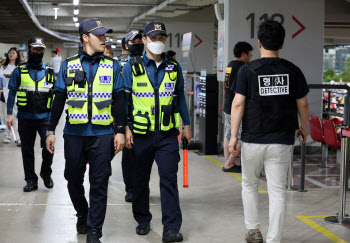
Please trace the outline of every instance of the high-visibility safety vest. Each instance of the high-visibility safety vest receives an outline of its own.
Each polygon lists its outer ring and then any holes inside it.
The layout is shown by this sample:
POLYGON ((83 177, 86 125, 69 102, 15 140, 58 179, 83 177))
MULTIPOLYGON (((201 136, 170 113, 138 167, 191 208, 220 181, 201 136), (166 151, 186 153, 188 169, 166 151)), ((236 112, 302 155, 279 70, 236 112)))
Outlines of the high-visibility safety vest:
POLYGON ((106 57, 100 59, 100 62, 94 78, 93 82, 87 82, 85 73, 82 66, 79 56, 76 55, 67 59, 67 77, 65 81, 66 82, 68 102, 67 120, 70 124, 87 124, 90 120, 92 124, 99 125, 109 125, 113 122, 113 118, 111 110, 112 104, 114 62, 112 58, 106 57))
POLYGON ((35 113, 41 113, 50 112, 54 97, 53 86, 53 69, 50 67, 46 67, 45 74, 42 80, 36 81, 31 78, 29 71, 25 63, 18 66, 20 73, 20 85, 17 91, 17 105, 19 111, 35 113))
POLYGON ((133 57, 130 62, 133 78, 132 92, 133 110, 133 132, 139 134, 145 134, 149 131, 166 131, 179 126, 179 115, 177 107, 177 98, 174 94, 177 80, 178 70, 176 62, 167 61, 165 71, 164 77, 158 89, 155 89, 150 81, 144 66, 143 59, 140 57, 133 57))

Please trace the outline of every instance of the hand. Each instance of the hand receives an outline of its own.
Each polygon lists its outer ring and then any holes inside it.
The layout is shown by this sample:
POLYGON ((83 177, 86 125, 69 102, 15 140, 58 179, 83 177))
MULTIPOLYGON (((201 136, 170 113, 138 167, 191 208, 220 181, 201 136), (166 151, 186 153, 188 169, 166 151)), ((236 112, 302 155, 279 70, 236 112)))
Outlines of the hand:
POLYGON ((12 128, 10 127, 14 125, 13 116, 13 115, 7 115, 7 125, 10 130, 12 128))
POLYGON ((236 135, 235 137, 233 136, 232 135, 230 141, 228 145, 229 153, 234 154, 232 155, 238 154, 237 146, 238 142, 238 138, 236 135))
POLYGON ((116 134, 114 138, 114 142, 115 154, 119 153, 124 147, 125 143, 125 135, 120 133, 116 134))
POLYGON ((133 141, 133 136, 131 131, 128 126, 127 126, 125 130, 126 143, 126 147, 129 149, 133 148, 132 147, 133 141))
POLYGON ((190 145, 192 136, 191 128, 190 125, 186 125, 185 127, 184 125, 184 131, 183 129, 181 140, 184 140, 186 138, 188 142, 188 145, 190 145))
POLYGON ((46 148, 52 155, 54 152, 54 147, 55 139, 55 135, 49 135, 48 137, 47 135, 46 144, 46 148))
POLYGON ((299 135, 300 137, 299 132, 301 132, 303 136, 303 142, 300 142, 301 145, 306 143, 307 137, 307 132, 306 128, 300 127, 296 132, 296 136, 298 139, 299 135))

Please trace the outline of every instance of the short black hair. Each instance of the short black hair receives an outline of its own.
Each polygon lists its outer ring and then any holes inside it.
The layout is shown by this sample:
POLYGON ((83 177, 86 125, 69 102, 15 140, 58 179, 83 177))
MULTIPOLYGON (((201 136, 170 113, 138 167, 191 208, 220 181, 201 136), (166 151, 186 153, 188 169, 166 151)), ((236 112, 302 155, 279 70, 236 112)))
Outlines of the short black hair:
POLYGON ((236 58, 240 58, 244 52, 245 53, 248 55, 249 51, 252 51, 253 49, 253 48, 249 43, 242 41, 243 42, 238 42, 235 46, 233 50, 233 53, 236 58))
POLYGON ((165 54, 167 58, 173 58, 176 54, 177 53, 171 50, 170 50, 165 53, 165 54))
POLYGON ((86 34, 88 37, 90 33, 84 33, 80 36, 80 40, 83 45, 83 40, 82 35, 85 34, 86 34))
POLYGON ((122 39, 121 47, 122 45, 122 50, 126 51, 127 49, 125 47, 126 42, 125 37, 122 39))
POLYGON ((52 51, 52 53, 57 54, 59 52, 56 51, 52 51))
POLYGON ((274 51, 278 51, 282 46, 284 42, 285 36, 285 30, 284 28, 279 22, 275 21, 267 20, 269 21, 262 22, 259 27, 258 32, 258 38, 264 49, 274 51))

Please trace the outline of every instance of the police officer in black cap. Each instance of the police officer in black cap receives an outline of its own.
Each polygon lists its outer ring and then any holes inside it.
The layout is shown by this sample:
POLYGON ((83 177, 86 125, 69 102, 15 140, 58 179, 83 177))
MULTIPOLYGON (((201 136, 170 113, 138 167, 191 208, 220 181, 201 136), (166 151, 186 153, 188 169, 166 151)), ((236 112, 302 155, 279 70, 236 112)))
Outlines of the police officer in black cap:
POLYGON ((79 54, 69 58, 62 63, 56 84, 57 90, 46 145, 49 150, 53 153, 55 138, 54 132, 68 98, 67 122, 64 129, 65 167, 65 177, 68 183, 68 190, 74 207, 77 212, 77 221, 76 228, 78 233, 87 234, 87 242, 96 243, 100 242, 107 206, 108 181, 112 172, 111 163, 114 154, 118 153, 123 149, 125 140, 124 134, 126 125, 124 91, 124 83, 120 73, 120 64, 111 58, 103 55, 106 40, 105 33, 111 33, 112 29, 106 28, 99 19, 93 18, 84 20, 79 26, 79 32, 83 48, 79 50, 79 54), (83 184, 87 160, 89 164, 90 198, 90 210, 86 198, 83 184), (113 120, 118 124, 113 132, 113 120), (116 133, 115 138, 112 133, 116 133))
MULTIPOLYGON (((128 202, 132 202, 133 193, 134 163, 134 152, 132 147, 130 148, 124 147, 122 157, 122 167, 123 177, 125 185, 125 192, 126 190, 125 201, 128 202)), ((144 45, 142 41, 142 36, 139 30, 131 30, 124 38, 126 43, 125 46, 129 51, 130 55, 129 54, 128 61, 130 57, 141 56, 144 49, 144 45)), ((130 129, 132 129, 132 100, 130 95, 128 110, 128 124, 130 129)), ((130 94, 130 91, 126 89, 125 92, 130 94)))
POLYGON ((112 58, 113 58, 113 52, 112 45, 116 45, 116 43, 112 42, 113 41, 109 38, 111 37, 106 36, 106 40, 105 43, 106 47, 104 51, 104 55, 109 57, 112 58))
POLYGON ((121 65, 122 69, 128 60, 129 54, 130 54, 128 48, 127 50, 125 38, 123 38, 122 41, 121 45, 122 53, 121 55, 117 56, 116 60, 118 60, 121 65))
POLYGON ((160 179, 160 187, 163 230, 162 242, 180 242, 184 240, 180 230, 182 223, 182 216, 180 207, 177 180, 178 164, 180 160, 178 138, 179 133, 178 129, 180 114, 185 126, 182 135, 182 139, 187 139, 190 143, 191 135, 190 124, 184 92, 184 81, 180 65, 175 60, 168 60, 164 53, 165 44, 167 35, 165 25, 159 22, 151 22, 145 26, 143 39, 146 49, 142 56, 132 57, 123 69, 125 88, 132 93, 133 117, 133 134, 127 129, 126 135, 128 148, 133 146, 135 153, 135 176, 132 201, 134 218, 138 223, 136 233, 140 235, 147 235, 150 230, 150 222, 153 216, 149 210, 149 183, 152 166, 155 159, 158 166, 158 171, 160 179))
POLYGON ((43 64, 42 60, 46 47, 43 38, 37 37, 33 37, 28 42, 28 62, 20 65, 13 71, 8 86, 9 90, 9 94, 7 106, 7 124, 10 130, 13 125, 13 118, 12 113, 16 95, 17 95, 18 117, 18 130, 22 143, 21 148, 22 152, 25 180, 27 184, 23 189, 24 192, 29 192, 38 189, 38 178, 35 172, 34 159, 35 161, 34 150, 34 146, 37 132, 41 138, 42 156, 42 162, 40 174, 46 187, 50 189, 54 186, 51 176, 52 171, 51 167, 53 156, 46 148, 45 144, 46 138, 46 134, 50 121, 50 113, 52 104, 53 94, 54 72, 51 67, 47 67, 43 64))

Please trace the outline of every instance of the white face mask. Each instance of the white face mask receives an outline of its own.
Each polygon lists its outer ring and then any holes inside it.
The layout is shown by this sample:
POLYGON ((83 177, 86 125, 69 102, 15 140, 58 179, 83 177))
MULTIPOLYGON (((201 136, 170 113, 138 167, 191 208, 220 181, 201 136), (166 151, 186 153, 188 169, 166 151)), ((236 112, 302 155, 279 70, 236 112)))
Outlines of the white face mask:
POLYGON ((165 44, 161 41, 153 41, 155 42, 147 43, 147 49, 154 54, 158 55, 162 53, 165 48, 165 44))

